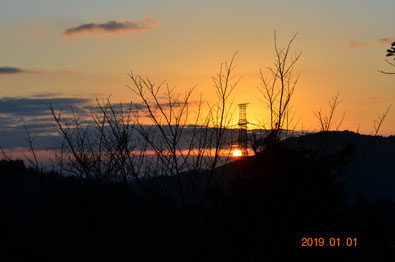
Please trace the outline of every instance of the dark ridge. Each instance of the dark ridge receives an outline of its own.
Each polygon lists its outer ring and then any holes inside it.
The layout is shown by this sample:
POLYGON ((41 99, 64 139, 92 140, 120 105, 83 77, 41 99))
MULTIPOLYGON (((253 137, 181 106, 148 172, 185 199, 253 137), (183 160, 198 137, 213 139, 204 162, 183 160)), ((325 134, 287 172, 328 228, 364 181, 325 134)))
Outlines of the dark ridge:
MULTIPOLYGON (((341 178, 347 178, 349 165, 361 163, 355 156, 363 153, 366 146, 371 146, 363 161, 364 167, 352 177, 352 181, 360 181, 373 162, 369 153, 382 152, 382 157, 392 158, 391 149, 394 138, 362 136, 351 132, 331 132, 308 135, 283 141, 273 141, 259 154, 233 162, 217 169, 213 177, 213 183, 207 188, 208 174, 202 171, 182 174, 181 180, 186 192, 186 205, 181 205, 174 177, 165 176, 143 182, 143 186, 135 184, 102 183, 69 177, 64 177, 52 172, 43 172, 29 168, 20 160, 0 161, 0 183, 1 231, 0 261, 184 261, 385 261, 391 261, 394 252, 395 204, 388 198, 375 201, 362 191, 353 201, 347 201, 348 187, 341 178), (301 243, 303 237, 342 238, 358 238, 358 247, 302 248, 301 243)), ((382 177, 384 182, 390 183, 389 179, 382 177)), ((392 168, 388 163, 384 168, 392 168)))

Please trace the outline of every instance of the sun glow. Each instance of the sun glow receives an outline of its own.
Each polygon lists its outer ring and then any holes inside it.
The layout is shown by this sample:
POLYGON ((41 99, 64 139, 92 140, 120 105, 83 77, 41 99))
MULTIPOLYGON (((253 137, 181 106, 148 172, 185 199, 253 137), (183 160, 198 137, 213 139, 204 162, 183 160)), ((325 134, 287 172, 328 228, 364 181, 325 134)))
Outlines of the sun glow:
POLYGON ((237 149, 233 151, 233 156, 236 157, 241 157, 242 155, 242 154, 241 150, 237 149))

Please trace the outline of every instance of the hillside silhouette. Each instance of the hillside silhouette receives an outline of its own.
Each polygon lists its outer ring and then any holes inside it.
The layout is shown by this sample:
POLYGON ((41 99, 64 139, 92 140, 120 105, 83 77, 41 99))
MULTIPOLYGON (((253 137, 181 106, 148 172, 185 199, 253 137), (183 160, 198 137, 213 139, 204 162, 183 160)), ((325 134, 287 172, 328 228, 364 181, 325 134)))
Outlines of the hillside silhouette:
POLYGON ((122 261, 126 260, 143 261, 300 261, 334 261, 391 261, 394 257, 394 236, 395 206, 390 197, 383 199, 385 188, 371 182, 373 178, 391 185, 391 177, 394 138, 364 136, 349 132, 323 132, 284 140, 271 140, 262 152, 216 168, 209 187, 205 187, 210 174, 204 170, 185 172, 180 175, 185 194, 185 202, 180 201, 180 195, 175 193, 178 181, 173 177, 164 175, 130 184, 94 181, 73 176, 65 177, 53 172, 45 172, 26 167, 22 160, 0 160, 0 203, 2 208, 0 261, 86 261, 99 260, 122 261), (301 248, 300 241, 302 236, 313 237, 358 237, 358 248, 301 248), (351 201, 348 196, 352 193, 356 195, 351 201), (366 183, 371 186, 365 193, 366 183))
POLYGON ((345 180, 349 201, 354 201, 359 193, 364 195, 368 199, 374 202, 381 198, 389 198, 395 201, 395 193, 393 189, 395 185, 395 168, 392 162, 395 156, 395 136, 391 136, 387 137, 363 135, 348 131, 336 132, 325 132, 310 134, 297 138, 290 138, 285 142, 289 147, 309 150, 313 150, 319 153, 326 154, 337 151, 343 147, 348 147, 352 148, 353 154, 353 158, 341 172, 341 179, 345 180))

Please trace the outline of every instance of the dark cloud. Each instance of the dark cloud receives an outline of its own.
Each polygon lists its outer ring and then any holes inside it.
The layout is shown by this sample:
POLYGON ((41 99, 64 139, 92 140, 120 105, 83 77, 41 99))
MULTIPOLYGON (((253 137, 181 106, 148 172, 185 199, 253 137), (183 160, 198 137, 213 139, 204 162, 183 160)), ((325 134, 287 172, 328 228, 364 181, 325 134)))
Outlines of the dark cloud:
POLYGON ((48 105, 51 104, 57 108, 68 108, 73 107, 77 108, 82 107, 89 103, 91 99, 83 98, 31 98, 9 97, 0 98, 0 114, 4 114, 16 116, 43 116, 48 115, 49 111, 48 105))
POLYGON ((24 139, 26 136, 25 126, 31 135, 37 137, 35 140, 35 145, 40 148, 48 148, 56 145, 54 138, 54 120, 51 116, 49 106, 51 103, 56 110, 64 109, 67 110, 72 107, 78 115, 84 115, 86 112, 85 108, 92 102, 91 99, 85 98, 70 98, 66 97, 44 98, 46 97, 54 95, 54 93, 45 93, 41 94, 37 94, 29 98, 19 97, 6 97, 0 98, 0 147, 10 149, 20 147, 27 147, 27 143, 24 139))
POLYGON ((0 67, 0 75, 3 74, 15 74, 27 72, 24 70, 19 68, 11 67, 0 67))
POLYGON ((58 71, 47 71, 43 70, 37 71, 31 70, 27 70, 15 67, 11 67, 5 66, 7 67, 0 67, 0 75, 6 75, 25 74, 42 74, 49 73, 58 74, 63 76, 66 75, 70 75, 74 73, 74 72, 68 70, 58 71))
POLYGON ((108 21, 104 23, 95 23, 97 22, 83 24, 75 27, 68 28, 63 34, 63 36, 68 36, 70 37, 90 32, 98 32, 108 34, 126 32, 134 32, 145 31, 149 29, 149 28, 158 24, 158 21, 152 20, 151 16, 147 14, 146 18, 139 21, 124 21, 120 22, 113 20, 108 21))
POLYGON ((26 131, 25 127, 28 129, 30 134, 33 135, 42 135, 55 132, 53 130, 54 124, 53 120, 50 122, 30 121, 23 124, 24 125, 7 126, 3 126, 0 130, 2 136, 16 136, 23 137, 26 135, 26 131))
MULTIPOLYGON (((27 98, 21 97, 6 97, 0 98, 0 147, 7 149, 14 149, 19 147, 26 148, 28 144, 25 139, 26 135, 25 126, 29 131, 30 135, 34 138, 34 147, 39 149, 54 148, 57 146, 56 140, 59 138, 54 128, 55 123, 48 107, 50 103, 54 106, 55 110, 64 109, 63 113, 63 117, 70 119, 70 109, 72 106, 78 117, 80 116, 84 124, 88 124, 92 127, 89 131, 92 136, 96 135, 97 130, 94 128, 95 124, 92 119, 89 111, 96 113, 101 114, 101 110, 97 103, 87 98, 64 98, 60 97, 50 98, 44 98, 52 93, 46 93, 27 98)), ((122 111, 127 112, 130 104, 126 103, 113 103, 112 108, 118 114, 122 111)), ((145 125, 141 128, 145 130, 150 130, 150 134, 155 137, 161 133, 156 125, 145 125)), ((181 141, 188 141, 194 130, 195 126, 189 124, 185 129, 183 133, 186 138, 181 141)), ((133 103, 132 108, 134 113, 137 107, 144 111, 144 104, 133 103)), ((237 129, 227 131, 233 134, 228 137, 236 137, 237 129)), ((169 126, 166 125, 161 127, 165 132, 170 133, 169 126)), ((181 142, 180 148, 187 149, 189 145, 181 142)), ((137 131, 133 133, 137 139, 141 138, 137 131)), ((104 129, 111 133, 111 128, 107 125, 104 129)), ((102 105, 105 100, 99 102, 102 105)))
MULTIPOLYGON (((12 149, 20 147, 28 147, 26 140, 25 142, 26 132, 25 127, 28 129, 30 134, 35 137, 35 146, 39 148, 52 148, 56 146, 55 138, 57 137, 54 128, 54 121, 49 108, 50 103, 56 111, 63 110, 63 117, 70 119, 70 110, 72 107, 77 116, 81 116, 84 123, 93 126, 95 125, 89 113, 91 111, 100 115, 101 111, 94 99, 84 98, 56 97, 56 93, 39 93, 28 98, 24 97, 4 97, 0 98, 0 146, 3 148, 12 149)), ((115 112, 128 111, 130 104, 126 103, 113 103, 112 107, 115 112)), ((144 105, 132 103, 132 108, 133 112, 137 107, 141 107, 144 105)), ((99 102, 103 104, 105 100, 99 102)))
POLYGON ((22 68, 11 67, 5 66, 7 67, 0 67, 0 75, 5 75, 22 74, 36 74, 45 73, 45 71, 36 71, 21 69, 22 68))
MULTIPOLYGON (((112 103, 111 106, 115 113, 120 113, 121 111, 125 113, 131 110, 131 112, 137 112, 137 110, 141 110, 145 112, 145 108, 144 104, 138 103, 131 103, 133 104, 127 103, 112 103)), ((102 101, 98 101, 100 102, 100 106, 96 105, 98 104, 92 105, 88 105, 83 108, 93 112, 94 113, 101 113, 103 109, 104 111, 105 109, 105 103, 102 101)), ((107 111, 110 111, 109 107, 108 109, 107 107, 107 111)))

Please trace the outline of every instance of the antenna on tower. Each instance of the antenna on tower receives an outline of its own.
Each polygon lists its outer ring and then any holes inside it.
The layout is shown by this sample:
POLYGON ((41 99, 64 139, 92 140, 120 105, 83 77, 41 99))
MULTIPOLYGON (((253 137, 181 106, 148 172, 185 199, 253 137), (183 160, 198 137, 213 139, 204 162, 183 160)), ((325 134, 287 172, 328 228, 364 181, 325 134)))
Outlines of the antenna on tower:
POLYGON ((247 122, 246 110, 248 103, 241 103, 243 104, 238 104, 239 108, 239 123, 238 121, 239 131, 238 140, 239 146, 243 156, 247 156, 248 154, 248 143, 247 128, 248 120, 247 122))

